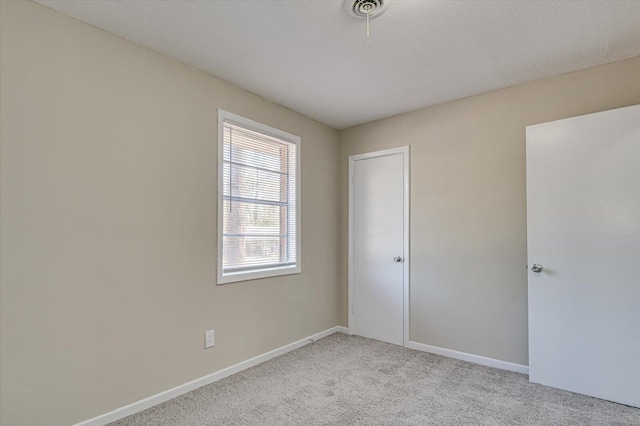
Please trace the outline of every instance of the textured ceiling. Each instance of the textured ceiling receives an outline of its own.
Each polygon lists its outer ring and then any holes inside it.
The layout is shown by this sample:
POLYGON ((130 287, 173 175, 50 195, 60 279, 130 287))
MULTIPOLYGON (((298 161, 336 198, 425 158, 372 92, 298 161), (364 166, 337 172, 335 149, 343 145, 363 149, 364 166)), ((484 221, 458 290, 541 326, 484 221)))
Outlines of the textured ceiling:
POLYGON ((343 128, 399 113, 517 84, 640 55, 640 1, 444 1, 394 0, 385 13, 371 21, 371 38, 367 49, 365 21, 350 17, 344 10, 343 0, 253 1, 135 0, 99 1, 37 0, 42 4, 203 70, 261 96, 336 128, 343 128))

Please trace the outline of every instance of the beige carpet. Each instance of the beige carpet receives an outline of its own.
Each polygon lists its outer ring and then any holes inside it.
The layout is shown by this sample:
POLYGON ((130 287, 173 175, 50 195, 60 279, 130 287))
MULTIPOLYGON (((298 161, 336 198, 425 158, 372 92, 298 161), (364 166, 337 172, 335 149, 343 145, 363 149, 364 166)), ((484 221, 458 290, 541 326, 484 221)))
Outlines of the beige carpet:
POLYGON ((526 375, 490 368, 412 350, 360 337, 334 334, 302 348, 114 423, 114 425, 423 425, 640 425, 640 409, 630 407, 530 383, 526 375))

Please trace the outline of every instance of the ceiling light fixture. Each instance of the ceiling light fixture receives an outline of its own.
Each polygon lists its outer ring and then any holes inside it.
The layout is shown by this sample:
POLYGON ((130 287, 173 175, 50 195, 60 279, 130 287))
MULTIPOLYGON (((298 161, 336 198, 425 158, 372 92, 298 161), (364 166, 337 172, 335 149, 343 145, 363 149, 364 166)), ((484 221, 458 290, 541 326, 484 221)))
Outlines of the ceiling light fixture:
POLYGON ((366 20, 367 50, 368 48, 370 33, 370 25, 369 23, 370 19, 374 18, 382 14, 389 6, 392 0, 345 0, 344 3, 345 11, 352 17, 366 20))

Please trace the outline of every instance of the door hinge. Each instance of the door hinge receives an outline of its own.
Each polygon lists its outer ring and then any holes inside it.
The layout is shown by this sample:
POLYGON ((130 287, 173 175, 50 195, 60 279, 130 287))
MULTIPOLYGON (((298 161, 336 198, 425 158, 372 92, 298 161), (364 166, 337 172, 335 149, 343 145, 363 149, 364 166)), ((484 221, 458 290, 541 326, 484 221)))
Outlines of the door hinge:
POLYGON ((354 304, 351 304, 351 312, 354 313, 355 313, 354 306, 354 304))
POLYGON ((351 177, 352 185, 356 184, 355 183, 355 174, 352 174, 351 177))

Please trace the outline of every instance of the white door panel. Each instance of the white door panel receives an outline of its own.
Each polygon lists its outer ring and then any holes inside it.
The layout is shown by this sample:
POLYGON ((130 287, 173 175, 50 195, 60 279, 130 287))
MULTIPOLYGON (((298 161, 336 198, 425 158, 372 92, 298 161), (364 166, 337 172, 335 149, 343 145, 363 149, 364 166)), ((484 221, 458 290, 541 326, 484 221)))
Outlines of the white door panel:
POLYGON ((640 407, 640 253, 640 106, 636 106, 527 127, 527 193, 528 261, 530 269, 535 262, 544 268, 540 273, 529 272, 529 312, 530 380, 536 382, 630 405, 640 407))
POLYGON ((402 345, 404 338, 404 217, 404 192, 405 184, 404 157, 402 153, 355 160, 353 164, 352 215, 352 264, 353 296, 352 300, 353 334, 402 345))

